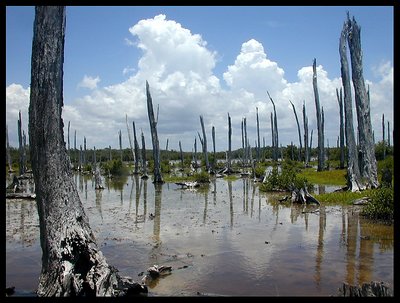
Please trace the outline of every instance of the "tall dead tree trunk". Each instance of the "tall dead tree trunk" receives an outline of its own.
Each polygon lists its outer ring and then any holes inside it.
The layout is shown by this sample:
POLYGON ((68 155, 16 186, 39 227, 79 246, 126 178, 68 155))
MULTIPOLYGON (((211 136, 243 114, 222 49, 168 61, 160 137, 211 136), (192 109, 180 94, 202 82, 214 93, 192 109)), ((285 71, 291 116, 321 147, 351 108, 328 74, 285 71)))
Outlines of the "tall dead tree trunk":
POLYGON ((276 111, 275 104, 268 91, 267 92, 267 93, 271 102, 273 106, 274 113, 273 126, 273 134, 274 146, 275 152, 274 150, 275 159, 273 160, 277 161, 279 157, 279 144, 278 135, 277 116, 276 111))
POLYGON ((78 160, 77 153, 78 153, 76 145, 76 129, 74 132, 74 166, 76 169, 77 163, 77 158, 78 160))
POLYGON ((36 192, 36 197, 40 226, 40 240, 42 251, 42 267, 37 292, 38 296, 117 296, 122 294, 137 293, 137 290, 148 291, 145 287, 128 279, 120 277, 116 269, 109 265, 98 247, 76 187, 70 167, 64 140, 62 115, 63 97, 63 70, 65 26, 65 7, 56 7, 46 6, 35 8, 35 15, 31 67, 31 84, 29 114, 29 135, 31 160, 36 192))
POLYGON ((68 155, 71 159, 70 148, 70 121, 68 121, 68 155))
POLYGON ((135 155, 134 168, 134 174, 138 174, 139 172, 139 154, 140 150, 136 134, 136 130, 134 120, 132 123, 133 128, 134 140, 134 151, 135 155))
POLYGON ((212 126, 212 133, 213 149, 213 160, 212 171, 215 171, 217 161, 216 156, 216 151, 215 134, 215 128, 216 127, 212 126))
POLYGON ((181 144, 181 141, 179 141, 180 156, 181 164, 181 169, 183 172, 184 168, 184 164, 183 155, 181 144))
MULTIPOLYGON (((160 151, 157 130, 157 126, 158 118, 156 122, 156 120, 154 114, 151 93, 150 95, 149 85, 147 81, 146 82, 147 105, 148 110, 148 114, 150 125, 152 140, 153 150, 154 170, 153 175, 154 173, 154 178, 153 182, 156 183, 164 183, 161 173, 160 151)), ((158 110, 157 112, 157 119, 158 117, 158 110)))
POLYGON ((194 143, 194 168, 197 172, 198 163, 197 152, 197 139, 195 136, 194 143))
POLYGON ((142 148, 142 165, 143 177, 145 178, 149 177, 147 175, 147 164, 146 155, 145 140, 144 135, 142 130, 141 134, 142 148))
POLYGON ((320 106, 319 95, 318 91, 317 78, 316 64, 316 60, 314 57, 313 64, 313 87, 315 100, 316 110, 317 121, 318 139, 318 164, 317 171, 322 171, 324 168, 324 142, 323 137, 322 118, 320 106))
POLYGON ((273 120, 273 114, 271 111, 270 115, 271 127, 271 132, 272 154, 272 160, 276 161, 276 156, 275 139, 274 125, 273 120))
POLYGON ((249 146, 248 142, 247 133, 247 126, 246 117, 243 118, 244 136, 244 149, 245 147, 244 154, 244 160, 245 166, 247 166, 249 159, 248 146, 249 146))
POLYGON ((345 21, 341 34, 339 42, 339 50, 341 66, 341 75, 343 88, 344 98, 345 126, 346 144, 348 152, 347 163, 347 184, 350 191, 357 191, 365 189, 365 188, 361 181, 361 177, 358 162, 358 155, 354 132, 353 123, 352 105, 351 88, 349 73, 349 67, 347 57, 347 47, 346 43, 347 31, 348 31, 346 22, 345 21))
POLYGON ((228 146, 227 163, 227 173, 230 174, 232 170, 231 167, 231 149, 232 131, 231 122, 231 118, 228 112, 228 146))
POLYGON ((204 124, 203 116, 201 114, 200 117, 200 122, 202 130, 203 137, 201 139, 200 134, 198 134, 202 145, 202 148, 204 156, 206 168, 206 172, 210 170, 210 167, 208 158, 207 145, 207 141, 205 129, 204 124))
POLYGON ((302 142, 301 137, 300 125, 299 124, 298 118, 294 104, 289 100, 292 106, 294 113, 297 125, 298 131, 299 141, 300 149, 299 147, 298 161, 301 161, 302 142))
POLYGON ((122 144, 122 133, 120 129, 119 132, 119 140, 120 156, 121 162, 123 161, 123 157, 122 144))
POLYGON ((10 154, 9 140, 8 137, 8 125, 6 125, 6 146, 7 158, 8 168, 8 172, 12 172, 13 171, 12 168, 12 162, 10 154))
POLYGON ((19 174, 21 177, 24 173, 25 175, 25 169, 24 162, 25 164, 23 145, 22 126, 21 110, 20 112, 19 110, 19 118, 17 123, 18 127, 18 131, 19 149, 19 174))
POLYGON ((387 121, 387 133, 388 143, 388 147, 390 147, 390 128, 389 121, 387 121))
POLYGON ((350 53, 352 73, 352 79, 355 95, 355 99, 358 125, 359 135, 359 142, 361 154, 361 161, 360 172, 367 188, 375 188, 379 186, 377 171, 377 166, 375 154, 375 147, 373 143, 371 119, 370 116, 370 104, 366 89, 363 75, 362 56, 360 33, 360 28, 354 18, 351 21, 348 13, 347 18, 347 37, 350 53))
POLYGON ((261 161, 260 160, 260 135, 259 126, 259 122, 258 107, 256 107, 256 115, 257 131, 257 152, 256 154, 257 162, 261 161))
POLYGON ((343 118, 344 120, 343 113, 343 101, 342 88, 340 88, 340 92, 337 88, 336 93, 339 106, 339 119, 340 123, 339 140, 340 146, 339 144, 340 152, 340 166, 339 166, 342 170, 345 166, 344 161, 345 156, 344 141, 344 125, 343 118))
POLYGON ((84 145, 83 160, 83 164, 85 170, 86 164, 86 137, 84 137, 84 145))
POLYGON ((304 133, 304 143, 305 153, 304 157, 305 161, 305 167, 309 166, 308 165, 309 160, 309 156, 308 137, 308 118, 306 114, 305 102, 304 100, 303 107, 303 115, 304 133))
POLYGON ((132 143, 132 137, 130 132, 130 128, 129 127, 127 113, 126 116, 126 124, 128 136, 128 138, 130 146, 133 159, 133 162, 136 163, 136 159, 135 154, 134 145, 132 143))
POLYGON ((386 155, 385 144, 386 146, 385 141, 385 127, 384 114, 382 114, 382 125, 383 141, 382 139, 383 147, 383 159, 385 159, 386 155))
POLYGON ((243 156, 242 163, 244 167, 245 161, 244 163, 245 159, 245 151, 244 134, 244 120, 242 117, 241 126, 241 131, 242 147, 243 156))

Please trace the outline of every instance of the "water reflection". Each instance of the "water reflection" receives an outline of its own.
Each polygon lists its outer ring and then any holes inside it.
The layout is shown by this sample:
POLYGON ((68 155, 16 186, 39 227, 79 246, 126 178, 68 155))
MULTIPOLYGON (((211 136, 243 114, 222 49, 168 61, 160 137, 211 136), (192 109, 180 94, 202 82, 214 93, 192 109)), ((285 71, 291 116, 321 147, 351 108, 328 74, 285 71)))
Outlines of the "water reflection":
MULTIPOLYGON (((378 280, 393 282, 393 227, 370 222, 359 216, 355 208, 344 206, 327 206, 301 205, 275 202, 276 196, 259 192, 258 186, 250 177, 236 180, 213 179, 210 184, 196 191, 181 190, 174 184, 153 184, 137 175, 130 176, 123 179, 106 179, 106 190, 95 190, 89 176, 77 174, 74 177, 93 229, 108 261, 127 275, 135 277, 153 264, 178 266, 189 265, 185 270, 174 270, 172 274, 164 279, 155 281, 150 287, 158 294, 209 292, 232 295, 332 295, 343 281, 353 284, 378 280)), ((39 231, 36 204, 33 200, 24 204, 15 200, 7 200, 6 214, 7 234, 7 280, 17 282, 11 278, 19 275, 11 268, 22 268, 27 262, 25 248, 32 242, 40 263, 39 231)), ((32 285, 36 286, 37 276, 31 276, 32 285)))

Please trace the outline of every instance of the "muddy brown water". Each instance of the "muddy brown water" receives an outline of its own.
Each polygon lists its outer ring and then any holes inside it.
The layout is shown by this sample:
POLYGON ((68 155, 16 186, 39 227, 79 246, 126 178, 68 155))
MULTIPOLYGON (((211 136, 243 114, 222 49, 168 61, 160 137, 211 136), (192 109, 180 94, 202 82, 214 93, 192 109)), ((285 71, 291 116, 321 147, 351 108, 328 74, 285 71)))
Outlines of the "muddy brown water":
MULTIPOLYGON (((326 296, 335 295, 342 282, 357 284, 374 280, 384 281, 393 286, 393 226, 372 222, 360 216, 357 208, 340 206, 307 206, 276 203, 276 198, 283 195, 259 192, 258 184, 246 177, 233 181, 214 179, 208 186, 194 190, 186 190, 173 183, 155 186, 150 179, 144 180, 134 176, 112 181, 104 180, 105 189, 100 191, 94 189, 94 181, 89 176, 74 175, 78 191, 101 250, 109 263, 119 269, 120 274, 141 281, 147 268, 155 264, 172 266, 171 274, 149 282, 149 296, 196 296, 200 294, 236 296, 326 296)), ((6 199, 6 286, 16 286, 16 295, 34 295, 41 267, 41 255, 37 209, 35 200, 6 199)))

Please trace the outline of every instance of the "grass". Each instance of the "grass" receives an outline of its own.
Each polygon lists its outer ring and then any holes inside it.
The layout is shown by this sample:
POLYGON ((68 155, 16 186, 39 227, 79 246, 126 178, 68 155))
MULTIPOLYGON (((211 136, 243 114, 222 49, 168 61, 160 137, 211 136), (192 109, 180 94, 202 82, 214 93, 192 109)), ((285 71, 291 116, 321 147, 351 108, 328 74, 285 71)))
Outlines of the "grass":
POLYGON ((345 176, 347 172, 346 169, 336 169, 327 171, 322 171, 318 172, 315 168, 306 168, 297 174, 297 175, 305 178, 310 182, 314 184, 335 185, 342 186, 346 186, 346 180, 345 176))
POLYGON ((353 200, 358 199, 364 197, 370 197, 374 190, 363 190, 365 191, 357 192, 345 191, 328 193, 317 195, 315 195, 315 198, 320 202, 325 204, 326 205, 349 205, 351 204, 353 200))

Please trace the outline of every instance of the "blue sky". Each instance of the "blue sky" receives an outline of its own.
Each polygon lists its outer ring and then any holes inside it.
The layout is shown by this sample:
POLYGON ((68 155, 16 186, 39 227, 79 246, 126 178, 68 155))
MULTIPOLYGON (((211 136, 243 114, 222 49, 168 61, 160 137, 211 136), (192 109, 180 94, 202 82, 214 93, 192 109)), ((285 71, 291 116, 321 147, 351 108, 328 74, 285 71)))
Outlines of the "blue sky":
MULTIPOLYGON (((160 103, 160 146, 169 138, 169 147, 176 150, 180 139, 185 150, 191 151, 195 135, 200 131, 199 114, 204 116, 208 135, 211 139, 211 125, 216 126, 217 150, 226 150, 226 114, 230 112, 236 138, 233 148, 241 147, 240 124, 242 117, 247 117, 251 146, 255 145, 255 107, 259 108, 262 137, 270 144, 269 114, 272 108, 265 93, 268 89, 277 105, 278 129, 281 123, 281 143, 285 146, 291 142, 298 144, 297 131, 289 99, 294 103, 299 115, 303 101, 305 101, 312 129, 316 122, 314 101, 307 78, 314 57, 320 67, 322 104, 327 116, 327 132, 331 147, 336 145, 338 112, 335 89, 340 86, 340 65, 338 49, 339 36, 348 10, 361 27, 361 40, 363 51, 364 78, 373 90, 375 99, 371 101, 371 115, 376 137, 381 138, 380 119, 383 114, 393 125, 393 6, 280 7, 276 6, 244 7, 181 7, 177 6, 85 7, 67 7, 64 73, 64 125, 71 121, 71 129, 77 131, 78 142, 85 136, 90 145, 100 148, 111 145, 117 148, 119 128, 125 133, 124 147, 128 146, 125 115, 145 132, 150 147, 150 139, 145 108, 144 81, 149 80, 154 104, 160 103), (145 24, 140 20, 152 20, 145 24)), ((11 144, 17 146, 16 115, 19 108, 26 117, 29 101, 30 61, 34 14, 34 7, 6 7, 6 85, 7 89, 6 112, 11 144)))

